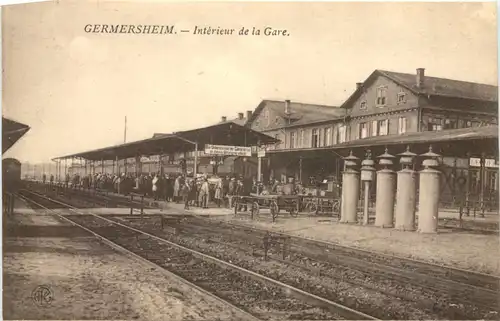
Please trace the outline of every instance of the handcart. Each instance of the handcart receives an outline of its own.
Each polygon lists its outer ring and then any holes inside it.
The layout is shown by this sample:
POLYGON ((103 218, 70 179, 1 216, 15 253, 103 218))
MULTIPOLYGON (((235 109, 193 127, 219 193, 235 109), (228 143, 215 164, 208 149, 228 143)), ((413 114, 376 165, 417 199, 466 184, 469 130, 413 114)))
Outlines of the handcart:
POLYGON ((235 215, 238 210, 238 205, 245 203, 250 206, 250 210, 253 218, 254 215, 258 215, 261 209, 269 208, 274 222, 275 219, 281 210, 287 211, 292 216, 296 216, 298 212, 299 202, 299 196, 295 195, 275 195, 277 194, 264 195, 260 194, 260 195, 251 193, 250 196, 243 196, 237 197, 235 205, 235 215))
POLYGON ((323 196, 302 196, 302 210, 305 212, 316 215, 327 214, 340 214, 340 199, 323 196))

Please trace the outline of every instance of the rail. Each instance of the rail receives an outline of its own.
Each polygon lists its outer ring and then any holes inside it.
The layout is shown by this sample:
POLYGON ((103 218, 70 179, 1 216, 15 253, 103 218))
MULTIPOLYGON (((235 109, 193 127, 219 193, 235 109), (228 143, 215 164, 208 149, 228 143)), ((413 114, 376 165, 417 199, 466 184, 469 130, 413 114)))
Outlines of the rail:
MULTIPOLYGON (((164 252, 170 251, 173 253, 182 252, 187 254, 183 255, 176 254, 180 257, 192 256, 200 259, 203 261, 219 266, 215 271, 219 271, 220 275, 220 268, 231 270, 240 275, 245 279, 249 278, 254 280, 258 283, 251 283, 256 287, 259 283, 266 284, 272 288, 280 289, 283 293, 280 297, 272 290, 272 297, 276 296, 276 306, 278 310, 288 309, 288 306, 281 306, 282 302, 290 300, 286 297, 290 296, 296 299, 296 303, 300 302, 312 306, 321 307, 330 312, 343 318, 359 320, 361 319, 376 320, 376 318, 345 306, 268 277, 263 275, 184 246, 168 240, 146 232, 101 216, 92 214, 87 215, 83 215, 70 205, 66 204, 72 211, 80 215, 60 215, 54 212, 55 215, 85 229, 110 245, 119 247, 124 251, 132 255, 142 257, 151 262, 159 261, 163 261, 160 256, 164 252), (137 233, 143 236, 139 241, 131 243, 132 245, 144 241, 144 237, 156 241, 163 244, 161 253, 155 254, 151 247, 144 248, 140 245, 134 245, 142 250, 140 253, 150 251, 154 259, 150 259, 148 254, 140 255, 122 245, 117 242, 120 237, 137 237, 137 233), (108 233, 114 237, 105 237, 104 232, 108 233), (110 230, 112 226, 123 230, 110 230), (99 219, 103 224, 94 220, 99 219), (102 234, 96 231, 102 231, 102 234)), ((235 297, 244 298, 237 295, 237 291, 246 292, 246 295, 259 296, 260 290, 270 291, 264 287, 253 292, 247 292, 246 288, 242 287, 231 288, 231 292, 236 294, 230 297, 235 297)), ((201 267, 193 266, 192 270, 181 270, 188 273, 201 273, 200 276, 206 274, 203 269, 207 269, 206 265, 200 266, 201 267)), ((62 202, 48 198, 37 193, 36 195, 48 201, 62 205, 62 202)), ((271 300, 259 298, 261 301, 268 304, 271 300)), ((251 310, 252 305, 244 306, 251 310)), ((213 296, 217 296, 217 292, 214 294, 207 292, 213 296)), ((252 315, 247 313, 248 317, 252 319, 252 315)), ((227 277, 228 273, 223 273, 224 277, 227 277)), ((191 265, 196 263, 188 260, 191 265)), ((234 305, 227 301, 228 305, 234 306, 234 305)), ((221 296, 219 300, 225 300, 221 296)), ((169 256, 173 258, 174 253, 169 256)), ((159 264, 162 269, 166 269, 159 264)), ((195 276, 194 279, 200 278, 195 276)))

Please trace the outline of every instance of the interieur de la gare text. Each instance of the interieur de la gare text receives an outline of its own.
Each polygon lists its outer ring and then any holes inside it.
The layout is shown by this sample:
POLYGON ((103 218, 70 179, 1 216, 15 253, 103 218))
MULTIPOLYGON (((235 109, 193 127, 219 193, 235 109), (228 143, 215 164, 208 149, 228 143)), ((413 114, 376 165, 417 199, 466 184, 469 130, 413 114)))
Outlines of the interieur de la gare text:
POLYGON ((173 25, 146 25, 124 24, 88 24, 84 26, 84 31, 87 33, 122 34, 150 34, 167 35, 181 33, 190 33, 196 35, 217 35, 222 36, 227 35, 252 36, 289 36, 290 34, 288 30, 284 29, 279 29, 267 26, 263 28, 252 27, 228 28, 215 27, 207 26, 209 27, 196 26, 190 29, 178 29, 173 25))

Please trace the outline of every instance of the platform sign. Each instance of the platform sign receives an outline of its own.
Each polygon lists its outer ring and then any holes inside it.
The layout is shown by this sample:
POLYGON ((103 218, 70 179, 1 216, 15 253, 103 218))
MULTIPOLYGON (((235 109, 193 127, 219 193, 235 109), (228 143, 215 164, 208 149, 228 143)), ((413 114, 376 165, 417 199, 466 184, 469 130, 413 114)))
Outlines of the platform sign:
POLYGON ((226 145, 211 145, 207 144, 204 151, 206 155, 217 156, 243 156, 250 157, 252 154, 251 147, 232 146, 226 145))
MULTIPOLYGON (((500 167, 499 166, 498 161, 497 163, 495 159, 485 159, 485 167, 492 168, 500 167)), ((470 158, 469 165, 472 167, 479 167, 481 166, 480 159, 481 158, 470 158)))
POLYGON ((160 158, 160 156, 158 155, 151 155, 153 156, 145 157, 147 156, 143 156, 140 158, 140 162, 143 163, 159 162, 160 158))

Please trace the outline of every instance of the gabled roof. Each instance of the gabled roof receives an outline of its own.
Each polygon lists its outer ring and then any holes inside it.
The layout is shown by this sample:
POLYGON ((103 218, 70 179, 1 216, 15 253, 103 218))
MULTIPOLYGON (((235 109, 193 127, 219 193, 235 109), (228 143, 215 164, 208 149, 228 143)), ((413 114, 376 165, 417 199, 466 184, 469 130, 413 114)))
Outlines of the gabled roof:
POLYGON ((217 124, 226 123, 233 123, 241 126, 245 126, 247 122, 247 118, 245 117, 241 119, 240 118, 236 118, 225 121, 225 122, 221 121, 217 124))
POLYGON ((270 109, 279 116, 283 118, 290 118, 292 126, 299 125, 305 125, 311 123, 344 117, 345 115, 345 110, 335 106, 312 104, 290 101, 290 107, 291 113, 288 115, 285 114, 285 101, 269 100, 263 100, 257 107, 250 118, 245 125, 250 126, 257 117, 262 111, 266 107, 270 109))
POLYGON ((29 131, 30 127, 26 125, 16 121, 2 117, 2 153, 5 153, 9 149, 28 131, 29 131))
MULTIPOLYGON (((393 81, 399 85, 406 88, 417 95, 434 96, 472 100, 487 102, 498 102, 498 87, 492 85, 455 80, 448 79, 444 78, 432 77, 425 75, 424 80, 424 86, 419 88, 416 82, 416 74, 403 73, 381 70, 376 69, 365 81, 362 87, 367 87, 379 76, 383 76, 393 81)), ((364 88, 359 88, 340 106, 344 108, 351 102, 360 96, 364 88)))

